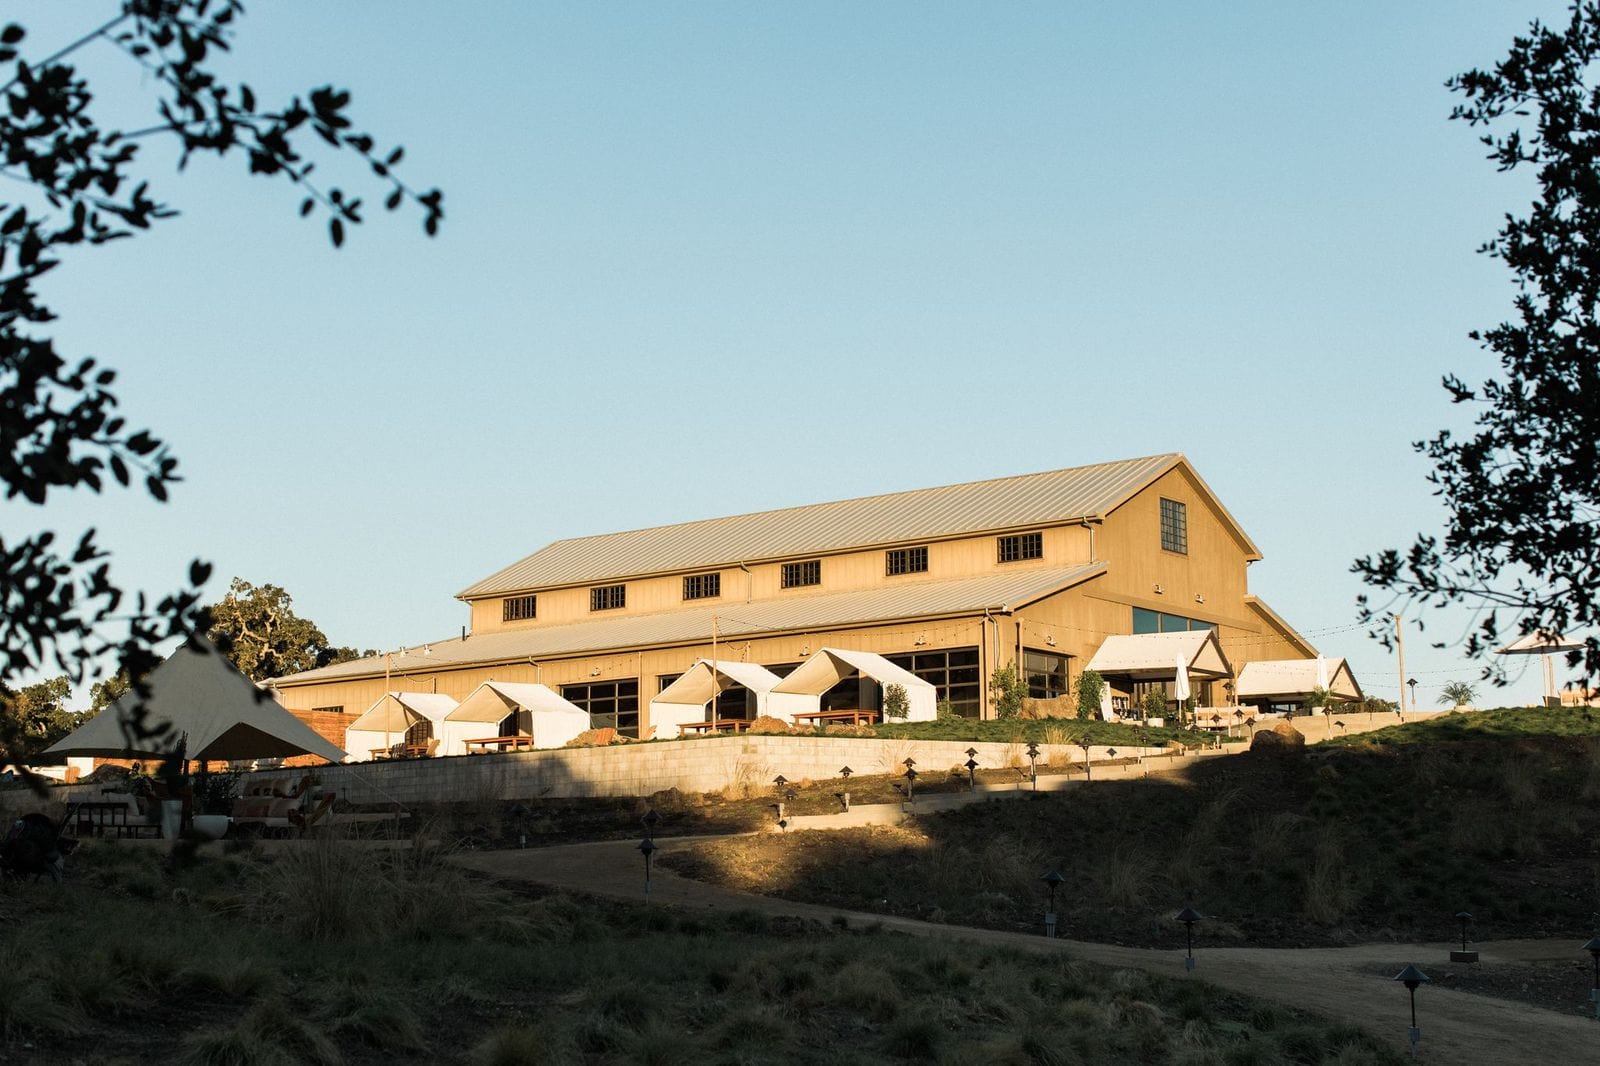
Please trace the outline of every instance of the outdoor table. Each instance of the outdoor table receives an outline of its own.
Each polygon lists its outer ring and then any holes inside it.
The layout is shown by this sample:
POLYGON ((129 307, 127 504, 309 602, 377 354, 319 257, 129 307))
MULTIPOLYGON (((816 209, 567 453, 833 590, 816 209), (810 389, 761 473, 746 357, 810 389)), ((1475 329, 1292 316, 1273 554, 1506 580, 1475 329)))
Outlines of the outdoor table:
POLYGON ((534 750, 536 746, 534 736, 518 734, 464 741, 468 754, 476 754, 499 751, 534 750))
POLYGON ((809 723, 821 725, 848 722, 853 725, 872 724, 878 720, 878 712, 866 709, 846 709, 840 710, 807 712, 794 714, 794 718, 797 723, 809 723))
POLYGON ((739 733, 747 730, 751 724, 749 720, 743 719, 720 719, 718 720, 683 724, 679 726, 680 731, 690 731, 701 734, 713 732, 724 732, 739 733))

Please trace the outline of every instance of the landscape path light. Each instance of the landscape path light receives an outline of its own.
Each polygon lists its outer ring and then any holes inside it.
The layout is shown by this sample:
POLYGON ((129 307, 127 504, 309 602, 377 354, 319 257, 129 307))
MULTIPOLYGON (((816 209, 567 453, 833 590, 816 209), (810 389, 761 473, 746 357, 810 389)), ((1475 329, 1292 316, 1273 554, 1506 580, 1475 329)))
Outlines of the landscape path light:
POLYGON ((1087 735, 1079 742, 1079 746, 1083 749, 1085 762, 1086 781, 1092 781, 1092 770, 1090 761, 1091 741, 1087 735))
POLYGON ((850 793, 848 789, 848 781, 853 772, 847 764, 841 769, 840 774, 845 783, 844 789, 840 792, 835 794, 836 798, 840 799, 844 811, 848 812, 850 808, 850 793))
POLYGON ((974 793, 976 789, 975 778, 975 772, 979 764, 975 757, 978 753, 975 748, 970 748, 966 750, 968 758, 965 764, 969 775, 969 791, 974 793))
POLYGON ((1033 789, 1036 793, 1038 779, 1036 761, 1040 753, 1037 743, 1030 741, 1026 748, 1026 754, 1029 760, 1030 766, 1030 777, 1033 789))
POLYGON ((903 764, 906 767, 904 775, 907 781, 907 793, 908 803, 914 802, 914 783, 918 774, 915 768, 915 760, 908 757, 903 764))
POLYGON ((1056 936, 1057 921, 1055 911, 1055 901, 1056 891, 1065 879, 1058 871, 1053 868, 1041 876, 1040 880, 1045 883, 1048 889, 1048 901, 1044 924, 1046 938, 1052 938, 1056 936))
POLYGON ((1417 1024, 1415 1002, 1415 992, 1418 986, 1431 980, 1428 976, 1413 965, 1409 965, 1392 979, 1403 983, 1410 993, 1411 1023, 1408 1033, 1412 1057, 1419 1056, 1420 1030, 1417 1024))
POLYGON ((1597 1020, 1600 1020, 1600 936, 1589 940, 1582 948, 1591 954, 1594 960, 1594 975, 1591 993, 1591 1000, 1595 1008, 1597 1020))
POLYGON ((526 848, 527 836, 527 816, 531 813, 529 808, 519 801, 510 808, 508 812, 516 822, 519 838, 519 848, 526 848))
POLYGON ((644 894, 648 897, 651 891, 651 862, 653 854, 658 847, 648 835, 638 844, 638 849, 643 856, 645 873, 644 894))
POLYGON ((1459 951, 1453 949, 1450 954, 1450 961, 1460 963, 1476 963, 1479 959, 1479 953, 1475 950, 1469 950, 1467 944, 1468 928, 1474 917, 1466 911, 1456 912, 1454 916, 1460 927, 1461 947, 1459 951))
POLYGON ((1175 916, 1175 920, 1184 924, 1186 928, 1186 947, 1185 970, 1191 973, 1195 968, 1195 962, 1193 954, 1193 928, 1195 923, 1203 920, 1203 916, 1191 906, 1187 906, 1175 916))

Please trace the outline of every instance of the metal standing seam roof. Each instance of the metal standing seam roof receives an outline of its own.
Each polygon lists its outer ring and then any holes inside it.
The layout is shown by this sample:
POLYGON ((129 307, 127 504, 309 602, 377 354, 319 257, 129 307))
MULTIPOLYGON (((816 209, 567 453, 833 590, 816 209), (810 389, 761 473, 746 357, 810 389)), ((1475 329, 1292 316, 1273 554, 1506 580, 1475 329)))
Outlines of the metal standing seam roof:
MULTIPOLYGON (((389 672, 395 674, 664 645, 708 642, 714 615, 719 640, 779 632, 815 630, 898 619, 968 614, 988 609, 1004 613, 1105 573, 1106 562, 1075 566, 1034 568, 953 580, 910 582, 887 587, 844 592, 788 596, 749 603, 736 602, 636 616, 493 632, 431 642, 394 657, 389 672)), ((385 658, 378 655, 275 679, 272 684, 301 684, 385 675, 385 658)))
POLYGON ((459 592, 457 597, 465 600, 534 589, 607 580, 634 575, 712 567, 991 530, 1046 524, 1104 515, 1185 460, 1180 454, 1173 453, 1045 472, 557 541, 459 592))

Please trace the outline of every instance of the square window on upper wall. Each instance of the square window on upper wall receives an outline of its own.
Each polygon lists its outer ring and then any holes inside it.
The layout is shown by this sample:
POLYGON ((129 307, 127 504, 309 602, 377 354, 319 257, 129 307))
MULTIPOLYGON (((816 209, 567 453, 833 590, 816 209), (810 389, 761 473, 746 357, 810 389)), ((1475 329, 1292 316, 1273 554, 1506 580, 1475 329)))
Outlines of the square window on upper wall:
POLYGON ((683 600, 689 600, 720 597, 720 573, 688 575, 683 578, 683 600))
POLYGON ((623 608, 626 604, 626 585, 613 585, 591 588, 591 611, 598 611, 623 608))
POLYGON ((1187 555, 1187 529, 1186 506, 1183 502, 1160 498, 1160 542, 1163 550, 1187 555))
POLYGON ((914 573, 925 573, 928 569, 928 548, 924 546, 895 549, 886 551, 886 575, 893 576, 914 573))
POLYGON ((997 538, 998 561, 1002 563, 1016 561, 1042 559, 1042 532, 1027 533, 1001 536, 997 538))
POLYGON ((810 560, 808 561, 782 564, 781 577, 781 587, 786 588, 804 587, 820 585, 820 560, 810 560))
POLYGON ((527 595, 525 596, 509 597, 502 601, 504 622, 532 619, 537 618, 537 595, 527 595))

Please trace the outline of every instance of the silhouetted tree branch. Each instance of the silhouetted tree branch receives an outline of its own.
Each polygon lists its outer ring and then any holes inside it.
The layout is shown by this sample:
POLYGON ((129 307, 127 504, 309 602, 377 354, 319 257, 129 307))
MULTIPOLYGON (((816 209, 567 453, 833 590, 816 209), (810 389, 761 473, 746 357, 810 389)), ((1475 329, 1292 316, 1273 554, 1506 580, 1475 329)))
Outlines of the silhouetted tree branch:
MULTIPOLYGON (((206 62, 227 48, 243 6, 235 0, 126 0, 117 16, 37 60, 25 56, 26 30, 16 23, 0 26, 0 69, 15 64, 0 90, 0 171, 17 197, 0 199, 0 481, 9 505, 44 506, 53 492, 134 485, 161 501, 178 480, 176 459, 151 431, 131 427, 117 409, 114 372, 93 359, 59 353, 46 328, 55 317, 36 292, 36 282, 74 253, 139 233, 176 213, 155 197, 137 169, 140 138, 162 132, 180 143, 180 171, 193 155, 242 156, 249 173, 286 180, 301 189, 300 215, 323 214, 335 248, 363 218, 363 199, 315 180, 315 153, 352 152, 366 162, 392 212, 408 202, 420 210, 424 232, 434 235, 443 216, 439 190, 418 191, 398 177, 402 148, 380 149, 374 136, 356 129, 348 113, 350 92, 325 85, 273 107, 261 107, 249 85, 223 83, 206 62), (68 61, 78 49, 99 39, 110 42, 147 72, 156 124, 126 133, 99 125, 90 86, 68 61)), ((123 595, 92 529, 66 537, 51 530, 0 541, 0 685, 33 671, 54 668, 76 682, 114 668, 142 692, 141 679, 156 662, 152 645, 206 627, 199 590, 210 574, 208 564, 193 562, 186 587, 155 602, 123 595)), ((17 761, 27 748, 25 731, 13 715, 0 715, 0 764, 17 761)), ((133 737, 159 733, 140 708, 126 725, 133 737)))
MULTIPOLYGON (((1534 23, 1493 70, 1469 70, 1446 83, 1464 98, 1450 117, 1487 130, 1481 139, 1501 171, 1532 168, 1540 193, 1525 216, 1507 215, 1502 229, 1479 250, 1506 263, 1516 279, 1515 319, 1470 335, 1500 359, 1501 375, 1473 388, 1452 374, 1442 381, 1453 401, 1478 407, 1474 433, 1461 439, 1446 431, 1415 446, 1435 463, 1430 478, 1449 513, 1443 538, 1420 535, 1408 550, 1388 550, 1358 560, 1352 568, 1369 584, 1393 595, 1387 606, 1361 598, 1362 616, 1385 641, 1389 635, 1381 616, 1395 600, 1415 606, 1471 605, 1482 612, 1465 643, 1469 655, 1483 655, 1511 633, 1559 633, 1600 624, 1600 454, 1600 86, 1594 66, 1600 51, 1600 4, 1579 2, 1563 30, 1534 23)), ((1600 643, 1592 637, 1567 660, 1590 676, 1600 674, 1600 643)), ((1490 660, 1484 676, 1504 680, 1500 663, 1490 660)))

